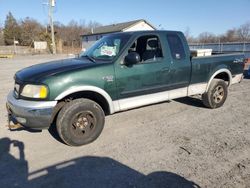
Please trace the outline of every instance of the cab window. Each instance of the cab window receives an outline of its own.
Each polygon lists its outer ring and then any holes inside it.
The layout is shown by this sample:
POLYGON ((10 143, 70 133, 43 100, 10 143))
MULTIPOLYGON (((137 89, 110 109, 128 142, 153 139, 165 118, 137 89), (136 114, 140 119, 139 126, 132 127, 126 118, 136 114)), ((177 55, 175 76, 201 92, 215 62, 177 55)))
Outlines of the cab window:
POLYGON ((136 52, 140 55, 141 61, 141 63, 154 62, 156 62, 163 57, 162 52, 162 50, 159 38, 157 36, 153 35, 146 35, 148 36, 143 36, 138 38, 131 46, 128 51, 128 53, 132 52, 136 52))
POLYGON ((167 40, 170 48, 171 54, 173 59, 180 60, 185 59, 186 56, 183 44, 180 38, 177 34, 171 34, 167 35, 167 40))

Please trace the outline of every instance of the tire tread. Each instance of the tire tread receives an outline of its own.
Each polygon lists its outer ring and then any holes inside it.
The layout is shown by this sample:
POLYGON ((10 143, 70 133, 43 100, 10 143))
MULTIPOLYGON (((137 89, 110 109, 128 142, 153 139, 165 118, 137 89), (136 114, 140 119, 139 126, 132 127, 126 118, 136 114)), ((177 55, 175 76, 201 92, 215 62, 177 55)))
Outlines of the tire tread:
POLYGON ((59 113, 57 119, 56 123, 57 131, 60 137, 67 145, 74 146, 78 146, 82 145, 87 144, 95 140, 96 138, 92 138, 94 139, 83 144, 77 144, 73 142, 68 138, 64 136, 67 135, 66 126, 63 122, 64 119, 67 118, 68 114, 72 108, 76 108, 76 106, 79 107, 83 105, 87 106, 91 104, 96 106, 100 112, 103 119, 101 121, 103 122, 102 129, 105 121, 105 116, 103 111, 99 104, 89 99, 81 98, 80 99, 76 99, 66 103, 59 113))

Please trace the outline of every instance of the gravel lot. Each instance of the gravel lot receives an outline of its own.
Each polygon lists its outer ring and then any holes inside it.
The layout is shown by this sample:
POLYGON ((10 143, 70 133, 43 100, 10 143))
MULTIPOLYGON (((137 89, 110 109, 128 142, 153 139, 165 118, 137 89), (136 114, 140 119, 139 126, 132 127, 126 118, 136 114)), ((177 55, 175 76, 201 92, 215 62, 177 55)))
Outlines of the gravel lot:
POLYGON ((106 118, 106 125, 101 135, 94 143, 81 147, 70 147, 65 145, 52 136, 49 131, 45 130, 41 132, 15 131, 8 130, 5 106, 7 93, 13 88, 13 76, 16 71, 24 67, 54 59, 58 59, 68 57, 63 55, 57 56, 40 55, 38 56, 16 57, 12 59, 0 59, 1 72, 0 89, 0 126, 0 187, 61 187, 181 187, 250 187, 250 79, 244 79, 242 83, 232 86, 229 91, 228 99, 222 108, 212 110, 204 108, 201 102, 195 98, 185 98, 149 106, 112 115, 106 118))

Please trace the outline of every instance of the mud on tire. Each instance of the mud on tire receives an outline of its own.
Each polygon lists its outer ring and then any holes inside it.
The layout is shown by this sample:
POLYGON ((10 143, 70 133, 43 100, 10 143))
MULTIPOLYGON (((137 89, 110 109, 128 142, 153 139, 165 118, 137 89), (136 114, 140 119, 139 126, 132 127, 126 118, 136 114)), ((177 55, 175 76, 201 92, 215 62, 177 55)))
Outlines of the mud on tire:
POLYGON ((228 87, 227 83, 223 80, 219 79, 213 79, 209 87, 207 92, 202 95, 202 99, 203 103, 206 107, 214 109, 214 108, 218 108, 222 106, 226 100, 228 93, 228 87))

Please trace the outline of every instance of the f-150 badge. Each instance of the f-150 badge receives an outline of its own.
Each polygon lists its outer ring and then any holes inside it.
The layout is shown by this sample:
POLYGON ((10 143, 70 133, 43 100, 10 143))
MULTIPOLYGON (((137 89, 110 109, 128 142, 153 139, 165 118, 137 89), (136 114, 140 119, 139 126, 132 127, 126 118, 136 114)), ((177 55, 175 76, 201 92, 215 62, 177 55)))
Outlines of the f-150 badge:
POLYGON ((104 75, 103 80, 106 80, 108 82, 113 82, 113 75, 107 75, 109 76, 105 76, 104 75))

